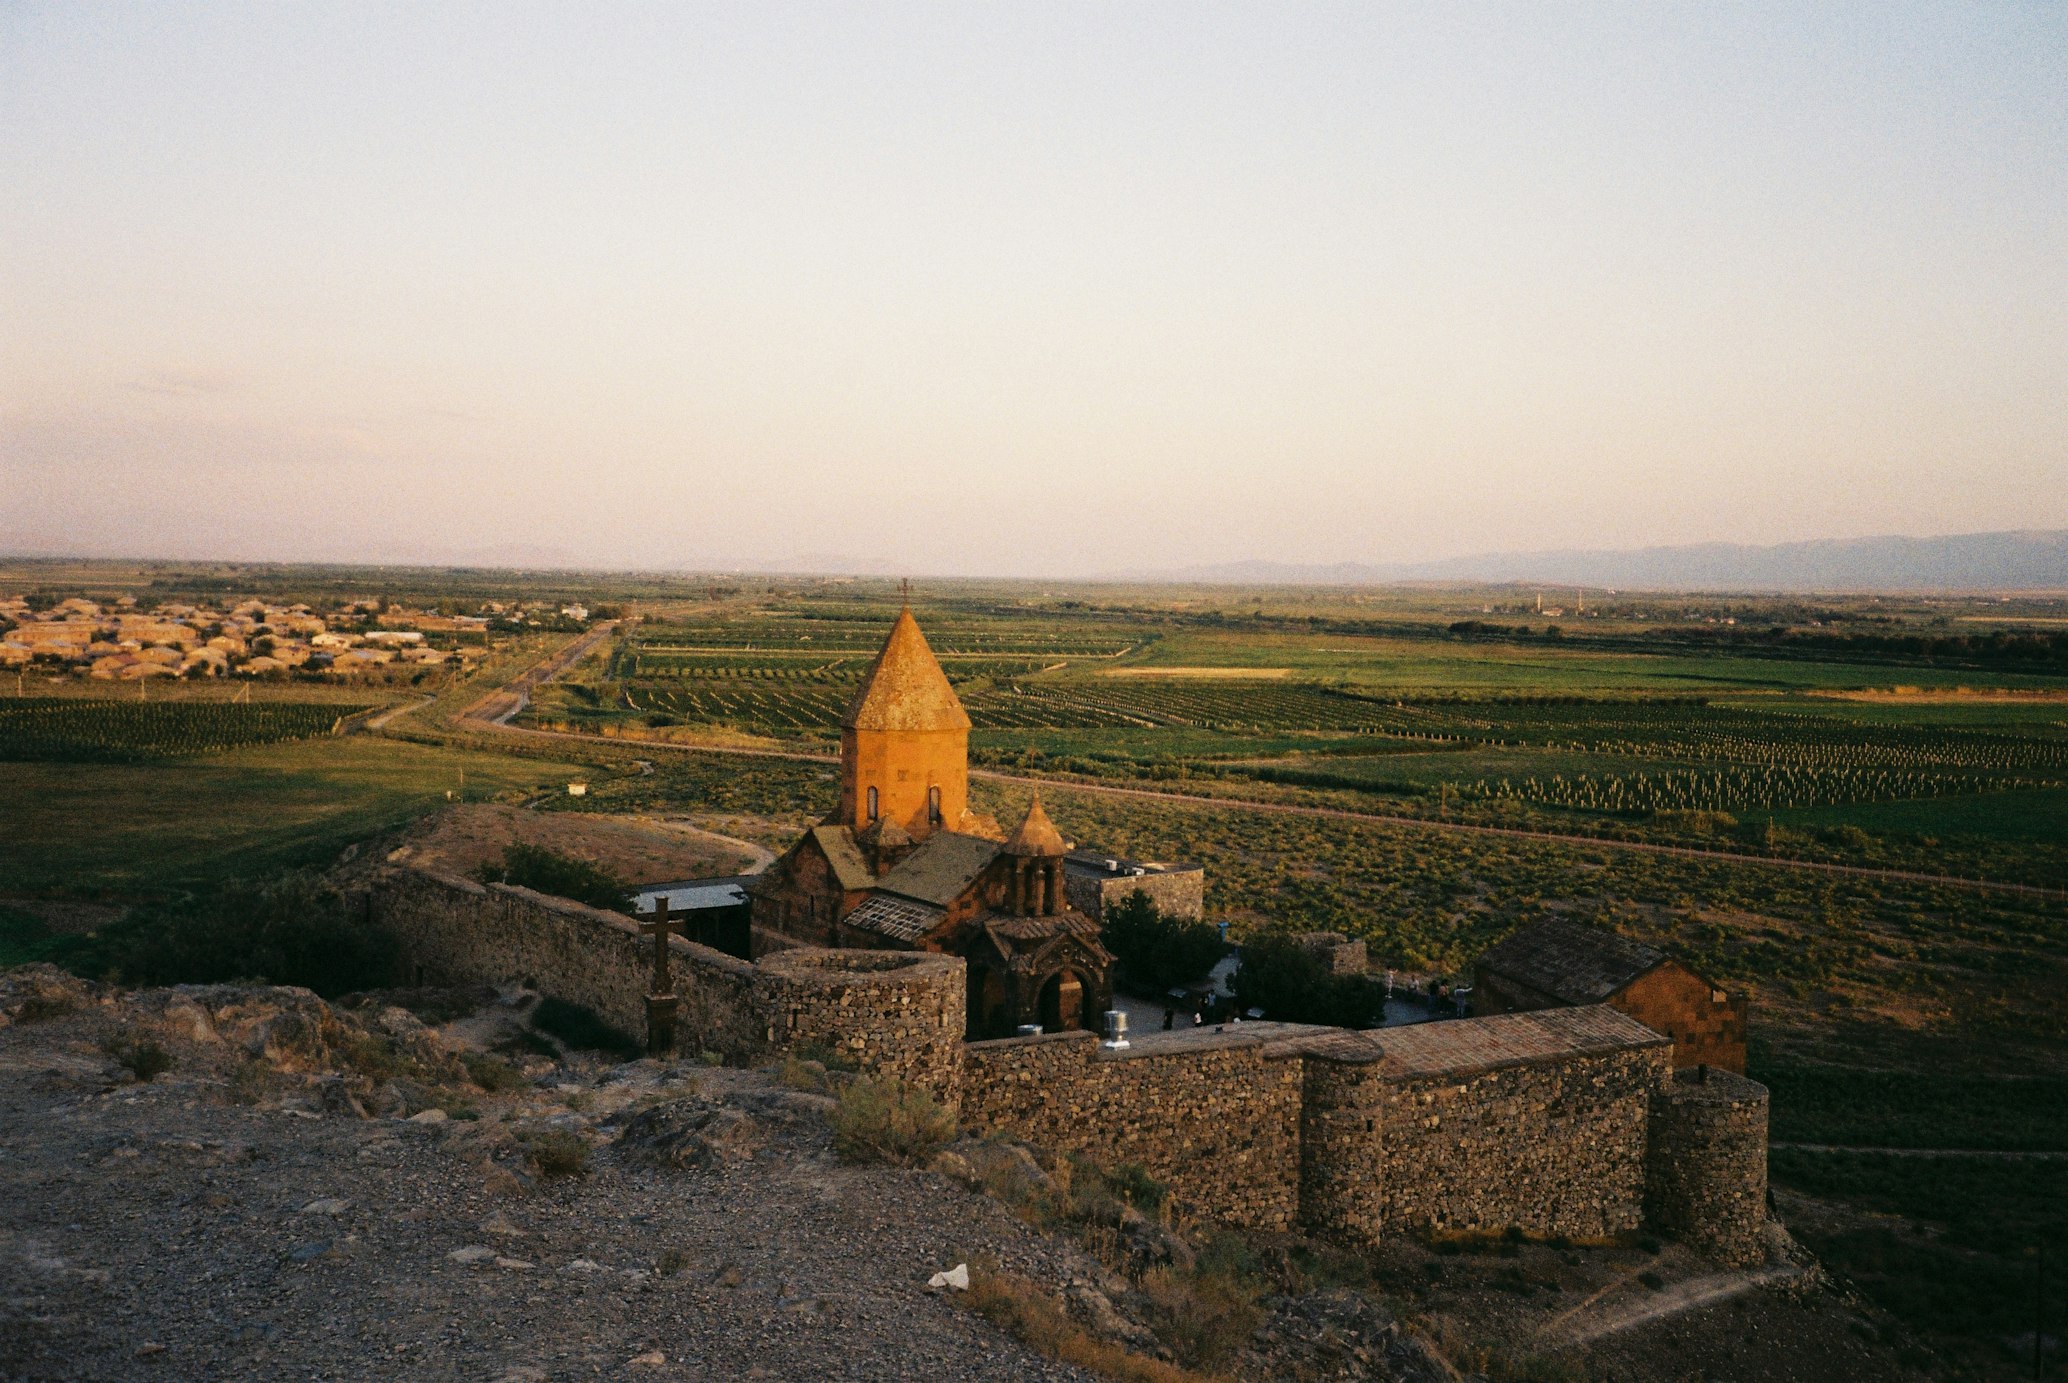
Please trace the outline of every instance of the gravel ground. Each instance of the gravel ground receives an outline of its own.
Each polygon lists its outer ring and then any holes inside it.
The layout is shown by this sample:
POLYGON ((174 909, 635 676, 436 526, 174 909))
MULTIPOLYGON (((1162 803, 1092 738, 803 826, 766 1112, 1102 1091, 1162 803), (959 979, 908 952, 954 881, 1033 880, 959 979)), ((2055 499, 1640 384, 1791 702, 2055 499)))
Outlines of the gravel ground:
POLYGON ((331 1113, 291 1071, 250 1103, 235 1074, 253 1038, 226 1021, 214 1042, 165 1041, 174 1068, 140 1084, 100 1050, 110 1031, 141 1024, 104 1004, 0 1032, 0 1379, 637 1379, 1080 1379, 1086 1375, 1040 1358, 923 1285, 936 1270, 985 1258, 1054 1289, 1100 1271, 1068 1246, 1030 1232, 994 1202, 930 1173, 841 1165, 804 1118, 789 1120, 749 1160, 701 1171, 637 1165, 604 1142, 613 1107, 687 1092, 774 1109, 802 1100, 755 1074, 639 1064, 617 1070, 554 1067, 538 1084, 501 1097, 472 1096, 481 1118, 414 1121, 331 1113), (509 1155, 526 1129, 584 1130, 598 1146, 586 1175, 529 1181, 509 1155))

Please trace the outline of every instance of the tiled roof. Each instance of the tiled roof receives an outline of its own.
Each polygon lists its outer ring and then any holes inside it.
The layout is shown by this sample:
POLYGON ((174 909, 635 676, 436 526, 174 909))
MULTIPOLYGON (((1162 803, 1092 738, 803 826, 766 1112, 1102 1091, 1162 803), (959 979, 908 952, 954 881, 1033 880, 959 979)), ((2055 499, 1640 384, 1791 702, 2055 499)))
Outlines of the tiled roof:
POLYGON ((876 892, 843 919, 845 925, 904 941, 916 940, 937 925, 945 915, 944 909, 909 899, 876 892))
POLYGON ((901 612, 876 659, 840 722, 849 729, 920 731, 967 730, 972 724, 908 609, 901 612))
POLYGON ((1671 1040, 1605 1004, 1408 1025, 1359 1034, 1379 1047, 1384 1072, 1406 1078, 1463 1074, 1575 1055, 1595 1054, 1667 1044, 1671 1040))
POLYGON ((1598 1003, 1667 960, 1663 951, 1613 932, 1562 920, 1548 920, 1518 930, 1483 954, 1478 964, 1491 973, 1511 979, 1570 1004, 1598 1003))
POLYGON ((829 824, 812 827, 810 834, 825 855, 842 889, 850 892, 867 890, 875 886, 876 879, 867 861, 857 846, 849 827, 829 824))
POLYGON ((965 892, 1002 849, 997 842, 949 831, 937 831, 879 880, 872 881, 876 888, 944 907, 965 892))

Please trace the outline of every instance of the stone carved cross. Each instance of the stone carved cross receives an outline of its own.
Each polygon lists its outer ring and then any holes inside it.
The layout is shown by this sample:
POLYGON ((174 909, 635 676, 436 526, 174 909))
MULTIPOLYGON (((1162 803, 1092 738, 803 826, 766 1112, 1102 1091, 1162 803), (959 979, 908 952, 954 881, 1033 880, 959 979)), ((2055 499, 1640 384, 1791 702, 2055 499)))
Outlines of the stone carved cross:
POLYGON ((669 935, 681 929, 681 919, 671 913, 668 896, 657 897, 652 920, 639 923, 640 933, 654 937, 652 989, 647 999, 648 1019, 648 1050, 661 1055, 675 1046, 675 1020, 680 998, 674 992, 670 962, 669 935))

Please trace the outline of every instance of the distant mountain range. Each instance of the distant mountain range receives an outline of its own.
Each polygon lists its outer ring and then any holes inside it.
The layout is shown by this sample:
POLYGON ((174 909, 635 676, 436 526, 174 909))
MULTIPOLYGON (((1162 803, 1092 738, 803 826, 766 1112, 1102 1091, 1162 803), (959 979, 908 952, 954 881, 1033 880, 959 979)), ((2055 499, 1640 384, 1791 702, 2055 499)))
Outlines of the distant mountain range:
POLYGON ((2068 530, 1981 533, 1920 538, 1899 536, 1807 541, 1764 546, 1717 543, 1621 550, 1575 550, 1490 554, 1418 563, 1346 563, 1307 565, 1260 561, 1211 564, 1141 574, 1140 580, 1239 585, 1363 585, 1418 581, 1539 582, 1548 585, 1642 589, 1834 592, 1864 591, 2068 589, 2068 530))

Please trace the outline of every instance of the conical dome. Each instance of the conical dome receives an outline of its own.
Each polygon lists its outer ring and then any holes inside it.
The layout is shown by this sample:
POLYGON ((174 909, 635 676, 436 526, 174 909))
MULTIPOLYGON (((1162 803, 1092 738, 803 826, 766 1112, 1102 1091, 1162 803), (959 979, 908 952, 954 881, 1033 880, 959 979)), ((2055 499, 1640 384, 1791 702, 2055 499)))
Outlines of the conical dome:
POLYGON ((845 712, 841 724, 846 729, 880 731, 937 731, 968 730, 971 723, 908 608, 901 612, 867 676, 845 712))
POLYGON ((1015 856, 1060 856, 1066 853, 1066 843, 1045 812, 1036 793, 1023 820, 1005 846, 1005 853, 1015 856))

